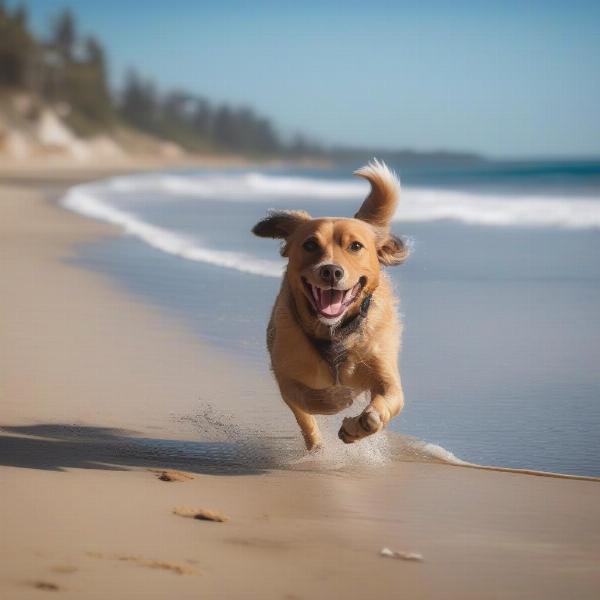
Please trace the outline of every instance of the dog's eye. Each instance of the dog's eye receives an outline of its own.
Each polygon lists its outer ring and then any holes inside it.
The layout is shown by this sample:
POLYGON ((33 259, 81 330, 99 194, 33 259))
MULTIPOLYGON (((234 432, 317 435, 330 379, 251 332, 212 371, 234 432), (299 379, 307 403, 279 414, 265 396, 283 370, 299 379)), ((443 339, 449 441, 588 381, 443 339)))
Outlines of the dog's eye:
POLYGON ((350 244, 349 249, 350 250, 353 252, 357 252, 363 248, 364 247, 363 244, 357 241, 355 241, 350 244))
POLYGON ((304 241, 303 248, 308 252, 314 252, 319 249, 319 245, 314 239, 310 239, 305 242, 304 241))

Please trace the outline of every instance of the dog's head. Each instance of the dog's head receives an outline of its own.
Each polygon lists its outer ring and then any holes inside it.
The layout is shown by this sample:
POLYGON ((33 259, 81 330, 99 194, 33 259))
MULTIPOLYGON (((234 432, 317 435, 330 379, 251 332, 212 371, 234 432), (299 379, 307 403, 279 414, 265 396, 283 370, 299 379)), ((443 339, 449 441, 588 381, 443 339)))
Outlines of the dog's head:
POLYGON ((313 219, 308 213, 301 211, 273 211, 252 229, 256 236, 283 239, 281 254, 288 258, 287 277, 297 308, 302 318, 316 319, 329 326, 335 326, 348 314, 355 314, 359 310, 362 300, 379 286, 381 266, 401 264, 409 253, 403 241, 390 233, 389 226, 397 205, 399 193, 399 182, 383 162, 374 161, 368 165, 358 170, 355 174, 368 180, 371 185, 371 192, 353 218, 323 218, 313 219))

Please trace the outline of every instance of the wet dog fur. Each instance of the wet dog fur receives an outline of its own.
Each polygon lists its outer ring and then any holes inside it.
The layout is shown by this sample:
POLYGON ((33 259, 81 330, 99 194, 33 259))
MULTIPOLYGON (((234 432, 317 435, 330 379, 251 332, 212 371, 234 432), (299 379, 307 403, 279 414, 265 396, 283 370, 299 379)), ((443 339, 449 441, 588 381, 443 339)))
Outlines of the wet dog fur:
POLYGON ((382 267, 401 264, 408 255, 406 244, 390 232, 390 223, 398 203, 400 186, 396 177, 384 163, 375 160, 354 173, 370 182, 371 191, 353 218, 313 218, 305 211, 273 211, 253 228, 254 235, 283 240, 281 254, 289 260, 267 330, 267 343, 273 371, 284 400, 295 416, 308 449, 312 450, 321 446, 321 437, 314 414, 335 414, 349 405, 360 393, 370 393, 370 403, 360 415, 344 419, 338 435, 346 443, 352 443, 381 430, 401 411, 404 401, 397 361, 400 346, 401 328, 396 309, 396 301, 387 277, 382 273, 382 267))

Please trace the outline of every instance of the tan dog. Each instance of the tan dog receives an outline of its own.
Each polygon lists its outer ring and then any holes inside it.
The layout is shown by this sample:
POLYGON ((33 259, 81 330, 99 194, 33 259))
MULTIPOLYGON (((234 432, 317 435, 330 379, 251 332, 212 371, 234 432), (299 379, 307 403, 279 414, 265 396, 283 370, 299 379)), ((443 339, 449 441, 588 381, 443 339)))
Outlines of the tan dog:
POLYGON ((344 419, 338 435, 347 444, 381 430, 403 407, 403 394, 397 365, 401 328, 396 312, 396 302, 387 278, 381 273, 381 266, 401 264, 409 253, 403 241, 389 233, 389 225, 398 201, 400 183, 384 163, 374 161, 354 173, 370 182, 372 191, 353 218, 312 218, 304 211, 286 211, 272 212, 252 229, 257 236, 284 239, 281 254, 288 258, 288 264, 267 330, 267 343, 274 373, 284 400, 295 415, 309 450, 320 446, 320 434, 314 414, 335 414, 347 406, 362 392, 370 392, 370 403, 360 416, 344 419))

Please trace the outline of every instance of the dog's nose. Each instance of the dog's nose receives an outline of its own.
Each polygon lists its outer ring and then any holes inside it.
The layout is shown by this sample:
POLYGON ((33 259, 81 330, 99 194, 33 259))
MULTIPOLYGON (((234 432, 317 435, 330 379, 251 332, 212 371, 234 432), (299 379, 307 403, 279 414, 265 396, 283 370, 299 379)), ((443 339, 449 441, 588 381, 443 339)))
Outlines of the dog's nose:
POLYGON ((344 276, 344 271, 342 267, 338 265, 332 264, 328 264, 322 266, 319 270, 319 275, 323 281, 333 285, 341 280, 344 276))

